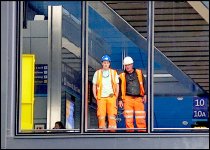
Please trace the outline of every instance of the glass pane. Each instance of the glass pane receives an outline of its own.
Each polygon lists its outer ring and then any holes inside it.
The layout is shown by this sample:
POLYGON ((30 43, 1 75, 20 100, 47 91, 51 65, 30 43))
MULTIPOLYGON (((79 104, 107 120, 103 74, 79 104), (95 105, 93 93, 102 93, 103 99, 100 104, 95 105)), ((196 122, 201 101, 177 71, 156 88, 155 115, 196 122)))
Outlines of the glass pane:
MULTIPOLYGON (((94 98, 92 89, 93 85, 93 78, 94 74, 97 70, 102 68, 102 61, 101 63, 102 56, 106 55, 110 56, 111 60, 111 68, 117 70, 118 75, 124 71, 123 60, 127 55, 133 58, 134 64, 134 68, 138 69, 142 69, 144 76, 146 76, 147 70, 147 46, 145 38, 139 34, 132 28, 121 18, 103 2, 89 2, 88 13, 88 76, 89 84, 88 111, 88 117, 87 132, 109 132, 112 125, 111 119, 109 119, 110 114, 109 116, 109 111, 113 109, 107 105, 106 111, 102 111, 102 107, 100 110, 99 107, 101 99, 97 100, 94 98), (105 124, 102 120, 99 124, 99 120, 105 118, 105 124), (106 115, 100 114, 100 112, 105 114, 106 115), (104 129, 98 129, 102 127, 104 129)), ((124 114, 124 108, 120 108, 117 103, 117 112, 116 117, 117 127, 116 132, 126 132, 125 118, 123 114, 124 114)), ((134 117, 133 122, 134 126, 133 128, 135 133, 137 128, 134 117)), ((146 3, 142 2, 137 2, 141 5, 146 9, 146 3)), ((142 15, 145 22, 147 16, 144 12, 142 15)), ((107 97, 111 102, 110 96, 107 97)), ((106 99, 106 96, 100 96, 106 99)), ((106 104, 104 104, 103 108, 105 108, 106 104)), ((133 4, 130 5, 135 5, 135 3, 133 4)), ((144 107, 146 108, 146 104, 144 107)))
POLYGON ((209 91, 206 86, 209 81, 209 75, 207 67, 209 59, 208 48, 209 50, 209 25, 188 2, 155 2, 155 45, 154 84, 154 97, 153 130, 159 132, 208 132, 208 124, 209 114, 208 116, 209 91))
MULTIPOLYGON (((21 132, 29 131, 31 133, 51 133, 47 131, 51 131, 62 132, 62 130, 74 132, 80 132, 81 116, 81 43, 81 2, 47 1, 32 1, 30 2, 26 2, 26 25, 23 31, 23 39, 22 54, 29 54, 29 56, 33 55, 35 60, 34 69, 34 77, 29 78, 29 81, 34 81, 34 87, 28 86, 34 91, 34 95, 32 95, 30 102, 30 106, 24 102, 24 98, 20 103, 20 125, 21 132), (49 21, 52 21, 54 16, 59 15, 59 12, 56 12, 54 7, 54 14, 50 14, 48 11, 49 6, 59 6, 62 8, 60 12, 60 17, 49 27, 49 21), (53 129, 56 121, 61 121, 64 127, 61 131, 53 129), (55 92, 60 96, 54 101, 55 92), (57 34, 57 39, 55 34, 59 31, 61 35, 57 34), (52 75, 58 74, 60 75, 56 77, 52 75), (58 26, 52 26, 57 23, 58 23, 58 26), (49 13, 51 16, 49 19, 48 17, 49 13), (58 40, 56 42, 52 43, 50 42, 58 40), (28 116, 23 114, 28 113, 28 116), (54 50, 56 46, 58 49, 54 50), (57 91, 53 90, 57 88, 57 91)), ((22 78, 22 83, 26 82, 26 78, 22 78)), ((26 89, 21 89, 23 93, 26 89)), ((24 63, 22 66, 24 72, 24 63)))
POLYGON ((66 123, 65 124, 66 129, 71 129, 80 130, 81 108, 81 80, 82 82, 81 73, 81 13, 80 16, 75 16, 74 14, 78 13, 79 11, 81 12, 81 4, 82 3, 78 2, 76 4, 71 6, 70 8, 64 5, 62 19, 62 74, 62 94, 61 116, 62 114, 61 120, 66 123), (77 9, 77 10, 72 11, 71 8, 75 7, 76 5, 77 9))

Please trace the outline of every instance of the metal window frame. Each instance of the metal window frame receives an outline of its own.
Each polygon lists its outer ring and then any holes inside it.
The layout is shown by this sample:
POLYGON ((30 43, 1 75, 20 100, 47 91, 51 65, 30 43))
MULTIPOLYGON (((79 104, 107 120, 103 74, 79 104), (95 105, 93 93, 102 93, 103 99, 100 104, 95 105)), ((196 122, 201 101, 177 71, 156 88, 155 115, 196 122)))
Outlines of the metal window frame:
MULTIPOLYGON (((208 134, 204 133, 195 133, 197 134, 190 133, 184 134, 186 133, 178 133, 174 134, 168 133, 163 134, 159 133, 139 134, 140 133, 112 133, 114 134, 109 133, 105 133, 99 134, 101 133, 97 133, 91 134, 93 133, 87 133, 87 111, 88 103, 87 105, 88 89, 88 83, 87 85, 88 79, 88 3, 90 2, 83 1, 82 4, 82 56, 82 103, 81 110, 82 108, 81 123, 81 134, 75 135, 68 134, 67 136, 74 137, 76 136, 81 137, 87 136, 88 137, 118 137, 129 137, 145 137, 143 136, 149 137, 166 135, 167 136, 174 135, 178 136, 182 135, 191 136, 195 135, 196 136, 208 136, 208 134)), ((154 67, 150 67, 153 66, 154 58, 154 22, 154 3, 149 2, 148 4, 149 10, 149 17, 151 18, 153 17, 148 23, 149 28, 148 29, 148 36, 152 37, 151 38, 151 40, 149 37, 148 47, 150 51, 148 57, 148 63, 151 65, 148 65, 148 82, 150 86, 148 86, 148 91, 150 91, 150 93, 148 99, 152 100, 153 98, 153 78, 152 76, 154 67), (152 55, 152 57, 149 56, 152 55)), ((148 129, 154 130, 152 128, 153 122, 151 122, 152 125, 148 124, 148 129)), ((153 103, 152 103, 148 105, 148 108, 152 108, 153 110, 153 103)), ((150 122, 153 117, 152 116, 150 112, 149 115, 152 118, 149 118, 149 121, 150 122)), ((67 135, 62 135, 60 136, 64 137, 67 135)), ((21 65, 17 65, 18 68, 21 65)), ((15 127, 18 127, 17 123, 15 127)), ((50 136, 45 136, 48 137, 50 136)))

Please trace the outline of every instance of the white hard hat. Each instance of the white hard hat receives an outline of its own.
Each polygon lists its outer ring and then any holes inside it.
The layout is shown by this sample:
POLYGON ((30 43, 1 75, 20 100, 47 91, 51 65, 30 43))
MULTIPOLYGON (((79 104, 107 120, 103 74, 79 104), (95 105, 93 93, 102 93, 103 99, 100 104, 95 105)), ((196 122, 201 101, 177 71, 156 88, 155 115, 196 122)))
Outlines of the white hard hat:
POLYGON ((133 64, 134 61, 133 60, 131 57, 128 56, 124 58, 123 65, 126 65, 133 64))

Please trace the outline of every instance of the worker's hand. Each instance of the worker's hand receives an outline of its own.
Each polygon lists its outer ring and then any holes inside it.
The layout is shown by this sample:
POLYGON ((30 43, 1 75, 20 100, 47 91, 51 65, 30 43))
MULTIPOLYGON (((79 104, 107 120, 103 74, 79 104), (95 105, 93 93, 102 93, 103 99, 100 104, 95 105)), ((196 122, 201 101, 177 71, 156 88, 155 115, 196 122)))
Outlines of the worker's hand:
POLYGON ((120 108, 123 108, 123 101, 119 101, 118 104, 120 108))
POLYGON ((143 103, 146 103, 147 102, 147 98, 145 94, 143 98, 143 103))

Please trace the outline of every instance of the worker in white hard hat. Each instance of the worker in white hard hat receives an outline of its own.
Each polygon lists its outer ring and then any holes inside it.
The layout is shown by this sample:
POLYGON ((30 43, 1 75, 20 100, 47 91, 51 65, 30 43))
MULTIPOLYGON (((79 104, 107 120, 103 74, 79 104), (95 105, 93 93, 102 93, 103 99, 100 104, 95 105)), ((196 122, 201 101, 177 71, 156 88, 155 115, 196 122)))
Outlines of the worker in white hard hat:
POLYGON ((130 57, 128 56, 124 58, 123 63, 123 64, 125 68, 124 72, 119 75, 120 79, 119 84, 120 85, 119 90, 119 94, 118 103, 119 107, 124 108, 124 112, 123 112, 125 119, 126 128, 130 128, 127 132, 134 132, 135 130, 131 128, 136 128, 134 126, 134 114, 135 116, 136 127, 141 129, 136 130, 139 132, 146 132, 146 113, 144 107, 145 102, 146 104, 145 84, 145 80, 141 69, 135 69, 133 66, 134 60, 130 57))
POLYGON ((93 77, 93 94, 96 100, 97 104, 97 111, 98 123, 99 129, 106 129, 106 116, 108 119, 108 127, 110 132, 114 132, 117 127, 116 121, 117 111, 117 101, 119 90, 119 77, 116 70, 110 68, 111 59, 108 55, 104 55, 101 59, 102 64, 102 68, 96 71, 93 77))

